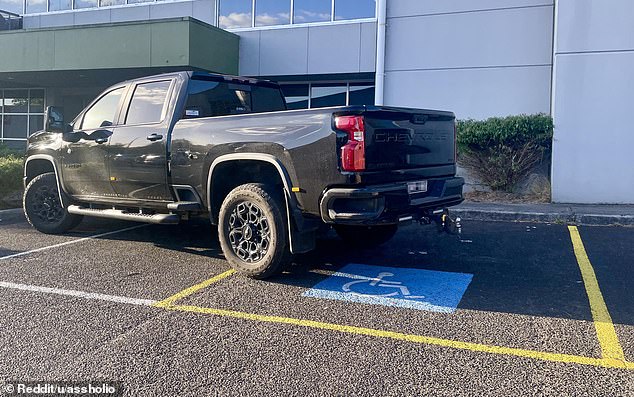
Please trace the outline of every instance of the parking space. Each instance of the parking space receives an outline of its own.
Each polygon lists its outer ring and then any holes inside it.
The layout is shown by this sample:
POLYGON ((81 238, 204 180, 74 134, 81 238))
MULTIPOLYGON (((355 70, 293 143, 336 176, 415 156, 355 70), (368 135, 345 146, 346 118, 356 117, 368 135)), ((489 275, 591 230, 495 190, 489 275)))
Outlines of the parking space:
MULTIPOLYGON (((116 223, 108 227, 110 234, 64 246, 60 246, 22 256, 0 260, 0 280, 21 283, 73 289, 91 292, 159 300, 173 293, 175 289, 182 289, 216 273, 227 269, 224 261, 219 259, 221 254, 216 240, 211 236, 209 224, 194 224, 171 227, 116 223)), ((65 241, 77 241, 87 234, 82 224, 76 237, 67 236, 65 241)), ((93 221, 105 226, 110 222, 93 221)))
POLYGON ((604 298, 615 326, 618 338, 628 361, 634 361, 634 294, 632 294, 632 286, 634 286, 634 274, 631 268, 634 261, 634 230, 630 228, 613 228, 581 227, 580 231, 589 259, 593 266, 604 298))
POLYGON ((634 366, 623 359, 634 360, 634 315, 631 292, 634 279, 628 268, 634 258, 632 229, 604 227, 570 228, 566 225, 466 222, 461 238, 437 234, 433 227, 405 226, 388 246, 364 250, 353 249, 333 236, 320 241, 317 251, 297 257, 286 273, 266 281, 246 279, 230 272, 208 223, 200 222, 177 226, 141 226, 119 222, 87 221, 69 236, 45 236, 30 230, 22 219, 0 225, 0 324, 0 374, 6 378, 49 379, 110 379, 123 381, 129 395, 266 394, 276 392, 287 394, 448 395, 517 394, 530 389, 537 394, 593 394, 627 395, 634 392, 634 366), (589 261, 584 265, 573 237, 577 231, 589 261), (594 273, 600 297, 593 288, 588 268, 594 273), (614 342, 623 352, 623 357, 613 356, 614 342), (607 320, 601 310, 602 301, 611 316, 607 320))
POLYGON ((93 220, 88 220, 84 222, 77 228, 63 236, 47 235, 38 232, 31 227, 25 220, 22 212, 12 212, 0 218, 0 228, 3 230, 0 233, 0 258, 6 259, 12 256, 24 254, 24 252, 37 250, 42 248, 53 247, 62 244, 67 244, 72 241, 111 232, 120 229, 137 226, 121 222, 114 222, 106 223, 93 220))

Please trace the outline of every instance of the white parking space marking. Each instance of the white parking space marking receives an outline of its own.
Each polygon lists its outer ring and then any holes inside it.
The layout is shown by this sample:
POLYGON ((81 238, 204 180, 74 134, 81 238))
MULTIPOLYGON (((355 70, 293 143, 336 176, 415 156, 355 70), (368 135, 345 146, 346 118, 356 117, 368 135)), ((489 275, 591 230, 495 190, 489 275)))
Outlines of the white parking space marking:
POLYGON ((151 306, 158 302, 154 300, 133 298, 80 291, 30 285, 5 282, 0 282, 0 287, 4 288, 43 293, 70 296, 87 299, 96 300, 107 301, 126 304, 145 306, 151 306))
POLYGON ((60 247, 77 243, 106 236, 124 232, 144 227, 149 225, 147 224, 140 225, 103 233, 82 238, 44 247, 9 255, 2 257, 0 257, 0 261, 13 258, 22 256, 46 250, 60 247))

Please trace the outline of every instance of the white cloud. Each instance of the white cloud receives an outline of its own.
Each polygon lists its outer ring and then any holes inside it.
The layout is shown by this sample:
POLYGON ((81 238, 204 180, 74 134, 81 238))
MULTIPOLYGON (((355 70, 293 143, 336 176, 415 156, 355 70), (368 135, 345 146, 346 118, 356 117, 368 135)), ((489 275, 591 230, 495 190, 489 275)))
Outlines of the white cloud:
POLYGON ((251 13, 230 13, 228 16, 221 15, 219 19, 219 24, 221 28, 226 28, 251 27, 251 13))
POLYGON ((290 17, 289 13, 281 13, 273 15, 270 15, 267 13, 264 14, 256 15, 256 25, 261 26, 279 25, 284 24, 290 24, 290 17))
POLYGON ((295 13, 294 21, 297 23, 317 21, 330 21, 330 13, 319 13, 306 10, 297 10, 295 13))

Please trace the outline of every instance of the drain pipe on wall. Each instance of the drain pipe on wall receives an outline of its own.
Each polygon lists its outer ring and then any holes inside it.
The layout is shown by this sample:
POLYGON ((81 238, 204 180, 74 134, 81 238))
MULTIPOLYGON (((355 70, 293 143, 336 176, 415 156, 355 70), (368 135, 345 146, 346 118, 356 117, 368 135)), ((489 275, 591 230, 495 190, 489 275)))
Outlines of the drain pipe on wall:
POLYGON ((376 57, 375 80, 375 105, 380 106, 384 105, 384 93, 385 71, 385 54, 386 24, 387 4, 387 0, 377 0, 377 40, 376 57))

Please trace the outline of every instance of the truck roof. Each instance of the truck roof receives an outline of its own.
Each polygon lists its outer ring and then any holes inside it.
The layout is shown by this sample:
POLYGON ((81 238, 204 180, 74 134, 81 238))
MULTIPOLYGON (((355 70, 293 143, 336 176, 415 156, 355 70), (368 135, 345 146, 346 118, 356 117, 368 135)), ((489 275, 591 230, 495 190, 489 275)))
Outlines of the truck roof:
POLYGON ((123 83, 128 83, 143 80, 156 78, 169 77, 179 75, 186 79, 191 79, 212 80, 255 85, 279 87, 277 83, 272 81, 247 77, 222 74, 200 71, 179 71, 175 72, 171 72, 154 75, 146 76, 134 79, 127 80, 123 83))

